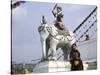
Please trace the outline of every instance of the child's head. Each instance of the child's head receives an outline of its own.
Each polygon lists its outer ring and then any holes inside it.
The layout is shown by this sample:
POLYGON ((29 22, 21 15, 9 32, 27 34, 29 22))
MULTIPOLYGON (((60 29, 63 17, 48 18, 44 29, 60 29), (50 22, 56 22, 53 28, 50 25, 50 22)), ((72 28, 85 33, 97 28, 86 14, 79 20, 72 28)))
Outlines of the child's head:
POLYGON ((73 50, 76 49, 77 46, 75 42, 71 47, 73 50))

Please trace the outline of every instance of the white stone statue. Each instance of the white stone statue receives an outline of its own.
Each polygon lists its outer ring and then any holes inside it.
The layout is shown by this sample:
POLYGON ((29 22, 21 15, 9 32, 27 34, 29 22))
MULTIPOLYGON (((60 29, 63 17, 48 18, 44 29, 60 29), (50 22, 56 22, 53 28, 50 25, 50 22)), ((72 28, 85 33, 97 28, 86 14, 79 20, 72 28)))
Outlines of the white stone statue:
POLYGON ((76 41, 74 33, 71 31, 69 31, 69 35, 66 36, 62 34, 63 35, 59 34, 59 30, 54 24, 52 25, 48 25, 43 15, 42 20, 41 26, 39 26, 38 30, 39 32, 42 45, 43 55, 43 59, 48 59, 48 51, 51 50, 51 59, 53 60, 57 60, 56 55, 56 50, 58 50, 58 48, 61 48, 64 54, 64 60, 67 60, 68 56, 68 53, 71 47, 71 45, 75 43, 76 41))

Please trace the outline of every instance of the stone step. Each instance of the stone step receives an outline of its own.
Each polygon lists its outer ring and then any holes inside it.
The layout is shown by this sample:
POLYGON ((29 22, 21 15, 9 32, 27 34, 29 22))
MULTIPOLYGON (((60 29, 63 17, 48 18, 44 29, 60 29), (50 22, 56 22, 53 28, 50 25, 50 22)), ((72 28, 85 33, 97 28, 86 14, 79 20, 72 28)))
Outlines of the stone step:
MULTIPOLYGON (((70 71, 71 67, 71 65, 69 61, 44 61, 39 63, 38 63, 33 70, 33 73, 41 73, 54 72, 63 72, 70 71)), ((87 70, 88 66, 89 65, 85 63, 83 64, 84 66, 84 70, 87 70)))

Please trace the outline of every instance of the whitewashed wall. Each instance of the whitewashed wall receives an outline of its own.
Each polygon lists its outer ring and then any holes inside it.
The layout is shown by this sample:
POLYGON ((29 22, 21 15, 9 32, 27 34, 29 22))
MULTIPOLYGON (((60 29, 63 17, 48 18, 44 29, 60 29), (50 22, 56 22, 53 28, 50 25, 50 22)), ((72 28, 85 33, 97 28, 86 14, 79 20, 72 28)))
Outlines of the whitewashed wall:
POLYGON ((91 39, 93 40, 84 41, 79 43, 78 46, 77 45, 79 52, 80 50, 82 60, 86 60, 95 59, 97 58, 97 40, 95 39, 91 39))

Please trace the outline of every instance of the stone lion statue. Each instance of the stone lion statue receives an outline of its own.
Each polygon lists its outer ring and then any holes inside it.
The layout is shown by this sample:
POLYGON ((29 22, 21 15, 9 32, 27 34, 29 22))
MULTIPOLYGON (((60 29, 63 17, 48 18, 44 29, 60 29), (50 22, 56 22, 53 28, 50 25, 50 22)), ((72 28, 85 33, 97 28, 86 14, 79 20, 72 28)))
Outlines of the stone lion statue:
POLYGON ((69 52, 71 49, 71 45, 75 43, 76 41, 74 33, 71 31, 70 31, 66 34, 67 33, 63 31, 65 30, 60 30, 58 27, 60 26, 56 27, 58 26, 54 24, 50 25, 48 25, 43 15, 42 20, 42 22, 40 26, 39 25, 38 30, 39 32, 42 45, 43 55, 43 59, 48 59, 48 51, 51 50, 51 59, 53 60, 57 60, 56 55, 57 52, 55 52, 59 49, 57 48, 61 48, 62 52, 63 50, 64 56, 64 60, 67 60, 69 52))

